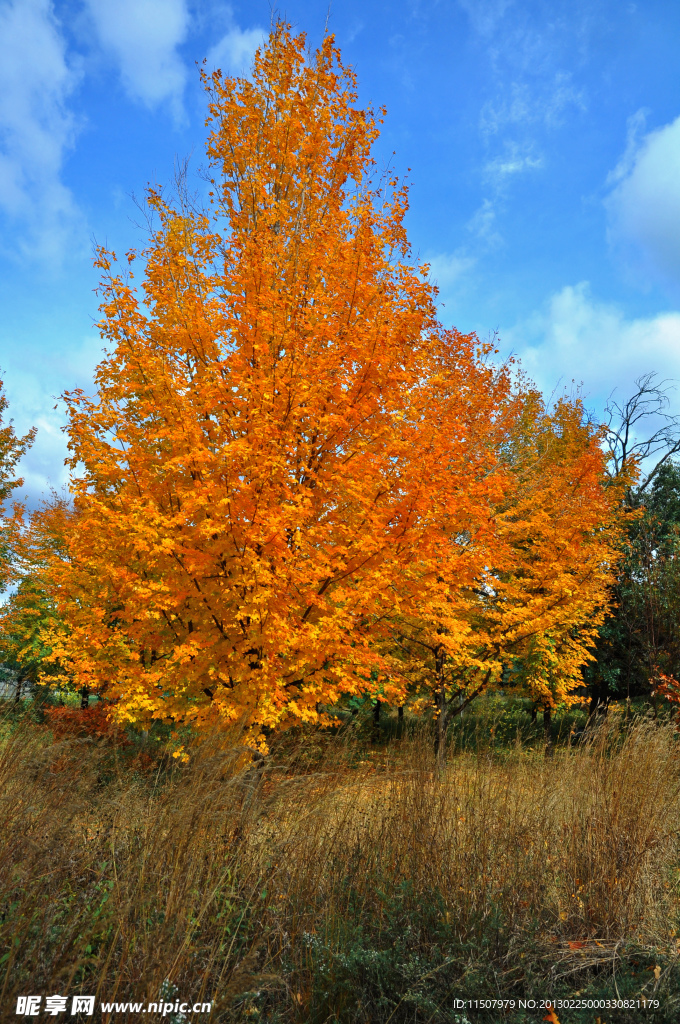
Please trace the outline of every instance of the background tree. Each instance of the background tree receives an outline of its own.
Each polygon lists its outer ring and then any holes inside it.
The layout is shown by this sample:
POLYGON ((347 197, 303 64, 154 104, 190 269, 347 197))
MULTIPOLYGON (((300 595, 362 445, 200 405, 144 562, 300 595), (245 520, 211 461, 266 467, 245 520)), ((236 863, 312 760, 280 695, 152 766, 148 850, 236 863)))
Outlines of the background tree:
MULTIPOLYGON (((412 661, 419 690, 437 709, 439 751, 443 751, 448 720, 461 711, 492 682, 529 697, 543 709, 548 736, 551 712, 557 704, 581 699, 573 694, 582 684, 582 666, 593 658, 591 651, 607 609, 608 588, 613 582, 621 533, 617 509, 622 490, 605 486, 605 462, 601 447, 602 432, 593 426, 579 401, 562 400, 548 413, 539 392, 529 390, 518 397, 514 418, 507 420, 498 442, 510 483, 492 515, 495 545, 487 550, 490 560, 468 589, 457 587, 457 603, 448 596, 445 606, 425 605, 426 615, 407 621, 402 616, 395 627, 394 639, 406 662, 412 661), (468 628, 466 658, 461 661, 456 644, 462 626, 468 628)), ((462 545, 472 542, 472 533, 458 540, 462 545)))
POLYGON ((61 690, 72 688, 72 680, 54 655, 53 646, 57 637, 59 645, 66 627, 57 612, 54 599, 51 595, 52 570, 65 555, 64 535, 66 527, 73 529, 72 518, 67 503, 56 496, 33 513, 27 526, 21 530, 14 546, 12 571, 15 587, 0 611, 0 658, 14 675, 18 700, 24 685, 59 685, 61 690))
MULTIPOLYGON (((9 499, 15 489, 23 485, 23 479, 16 477, 17 465, 32 443, 35 436, 35 429, 30 430, 24 437, 16 437, 11 419, 8 424, 3 422, 8 406, 7 400, 0 380, 0 594, 4 594, 12 583, 16 583, 17 578, 16 569, 17 547, 20 542, 23 519, 23 508, 15 502, 11 510, 7 507, 9 499)), ((3 671, 5 686, 9 681, 15 688, 15 696, 17 701, 21 696, 24 679, 13 659, 11 651, 5 647, 0 631, 0 661, 3 671)))
POLYGON ((660 467, 648 489, 642 492, 634 488, 630 490, 629 501, 638 514, 630 521, 625 537, 619 575, 614 589, 615 603, 601 630, 596 653, 596 661, 587 674, 591 689, 591 710, 605 706, 613 698, 650 697, 660 675, 677 677, 680 672, 680 466, 668 460, 660 467))
POLYGON ((658 374, 651 372, 636 378, 634 393, 622 404, 611 395, 605 410, 605 440, 609 458, 609 475, 612 480, 626 480, 628 484, 626 498, 631 505, 639 507, 641 497, 648 489, 662 469, 680 449, 680 415, 670 413, 669 391, 674 390, 674 385, 666 380, 657 381, 658 374))
POLYGON ((607 407, 607 443, 610 479, 625 482, 624 502, 628 515, 618 576, 612 594, 612 607, 601 628, 593 663, 586 671, 592 713, 617 698, 649 697, 660 674, 675 676, 680 670, 680 638, 677 624, 680 613, 680 578, 678 564, 678 529, 680 525, 680 468, 672 457, 680 450, 680 416, 669 413, 672 384, 651 373, 636 379, 634 392, 623 404, 611 399, 607 407))
POLYGON ((47 683, 56 671, 51 661, 52 649, 47 638, 55 626, 55 614, 53 604, 36 579, 23 578, 0 612, 0 661, 11 672, 15 687, 15 700, 19 701, 25 686, 33 688, 37 682, 47 683))
POLYGON ((16 476, 17 467, 21 459, 33 442, 36 432, 34 427, 23 437, 16 437, 11 419, 7 424, 3 422, 8 406, 7 398, 4 393, 2 380, 0 382, 0 593, 4 593, 13 577, 12 567, 15 549, 22 521, 22 507, 15 504, 11 512, 7 508, 7 501, 16 488, 23 486, 23 479, 16 476))

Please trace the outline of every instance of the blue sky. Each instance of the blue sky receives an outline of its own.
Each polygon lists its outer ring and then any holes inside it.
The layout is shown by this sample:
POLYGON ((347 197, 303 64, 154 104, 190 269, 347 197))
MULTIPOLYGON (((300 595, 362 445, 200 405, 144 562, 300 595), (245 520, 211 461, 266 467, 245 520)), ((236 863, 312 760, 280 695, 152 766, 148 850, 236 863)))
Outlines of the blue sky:
MULTIPOLYGON (((615 386, 625 396, 637 375, 649 371, 680 380, 680 6, 671 0, 630 3, 611 0, 444 0, 333 0, 328 21, 346 61, 358 72, 362 103, 387 106, 387 120, 375 155, 411 181, 410 236, 416 256, 429 260, 440 287, 443 321, 484 337, 498 330, 502 353, 514 352, 545 392, 582 382, 588 404, 597 410, 615 386)), ((144 243, 135 201, 149 182, 170 183, 175 162, 190 156, 195 171, 202 165, 205 107, 196 61, 237 73, 246 67, 270 23, 271 7, 265 0, 228 4, 210 0, 0 0, 0 364, 17 430, 37 424, 39 437, 23 468, 30 500, 64 481, 63 413, 54 405, 63 388, 89 387, 101 345, 95 329, 97 278, 91 263, 93 240, 121 251, 144 243)), ((316 45, 323 35, 328 3, 297 0, 277 10, 316 45)))

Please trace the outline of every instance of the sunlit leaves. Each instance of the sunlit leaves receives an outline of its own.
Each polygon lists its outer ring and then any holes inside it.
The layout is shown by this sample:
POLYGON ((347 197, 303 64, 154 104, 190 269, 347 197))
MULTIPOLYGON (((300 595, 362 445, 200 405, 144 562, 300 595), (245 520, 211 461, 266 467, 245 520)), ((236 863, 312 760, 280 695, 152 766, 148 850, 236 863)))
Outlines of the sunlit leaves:
POLYGON ((500 676, 504 665, 535 648, 552 679, 557 658, 569 663, 564 677, 572 682, 609 578, 613 498, 601 489, 601 453, 577 406, 564 403, 548 416, 536 395, 491 363, 489 348, 437 323, 435 291, 420 268, 411 265, 404 226, 407 192, 398 182, 376 175, 370 155, 379 127, 373 111, 357 109, 354 75, 343 66, 330 36, 308 61, 304 41, 279 25, 256 58, 252 81, 209 76, 211 210, 197 212, 182 189, 173 204, 157 191, 148 196, 158 224, 147 247, 141 297, 105 250, 97 258, 103 274, 101 331, 110 351, 97 368, 95 398, 74 391, 68 398, 74 517, 66 559, 54 562, 53 591, 69 627, 60 655, 116 700, 119 717, 143 724, 155 718, 199 724, 245 717, 253 731, 315 720, 342 695, 373 691, 400 703, 410 685, 434 685, 430 665, 413 655, 420 639, 438 636, 448 673, 463 690, 500 676))

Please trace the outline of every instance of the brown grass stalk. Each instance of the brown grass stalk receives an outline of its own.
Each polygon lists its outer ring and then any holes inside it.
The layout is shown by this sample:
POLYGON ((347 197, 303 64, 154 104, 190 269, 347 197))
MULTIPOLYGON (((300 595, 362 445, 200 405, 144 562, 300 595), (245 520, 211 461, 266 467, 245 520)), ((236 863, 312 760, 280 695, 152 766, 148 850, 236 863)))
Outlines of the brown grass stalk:
MULTIPOLYGON (((5 731, 0 749, 0 1005, 6 1008, 27 992, 88 992, 106 1000, 155 1000, 164 983, 191 1001, 215 1000, 215 1019, 230 1019, 247 1006, 246 992, 267 991, 280 1020, 308 1020, 315 984, 335 985, 333 976, 314 980, 316 945, 332 952, 346 941, 348 922, 364 927, 378 950, 382 937, 395 934, 423 959, 423 975, 441 968, 428 955, 444 933, 451 950, 485 948, 509 991, 521 986, 528 941, 554 978, 615 961, 620 944, 632 940, 652 948, 672 946, 679 922, 680 776, 677 734, 672 727, 641 719, 626 729, 612 715, 589 743, 545 759, 522 749, 455 755, 440 771, 425 733, 399 742, 374 761, 351 768, 353 752, 340 742, 328 746, 325 760, 311 772, 273 751, 261 769, 250 765, 233 737, 213 737, 197 746, 188 765, 157 766, 155 774, 136 775, 111 746, 66 739, 54 744, 36 728, 5 731)), ((331 1019, 344 1019, 341 998, 331 1019)))

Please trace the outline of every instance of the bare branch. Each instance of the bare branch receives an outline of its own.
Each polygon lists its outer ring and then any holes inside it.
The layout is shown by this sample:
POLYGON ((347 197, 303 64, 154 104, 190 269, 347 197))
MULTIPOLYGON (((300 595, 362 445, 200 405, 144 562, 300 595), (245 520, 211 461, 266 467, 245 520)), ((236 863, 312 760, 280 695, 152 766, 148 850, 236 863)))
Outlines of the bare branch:
POLYGON ((656 476, 661 468, 680 448, 680 415, 669 413, 670 403, 668 393, 675 390, 675 383, 667 379, 657 382, 657 373, 651 372, 637 378, 635 382, 636 390, 622 405, 611 395, 605 408, 606 442, 611 464, 610 475, 615 478, 625 471, 632 459, 639 464, 658 456, 657 460, 651 469, 643 475, 637 489, 639 493, 644 491, 656 476), (644 427, 651 422, 652 427, 660 421, 660 425, 647 437, 644 427))

